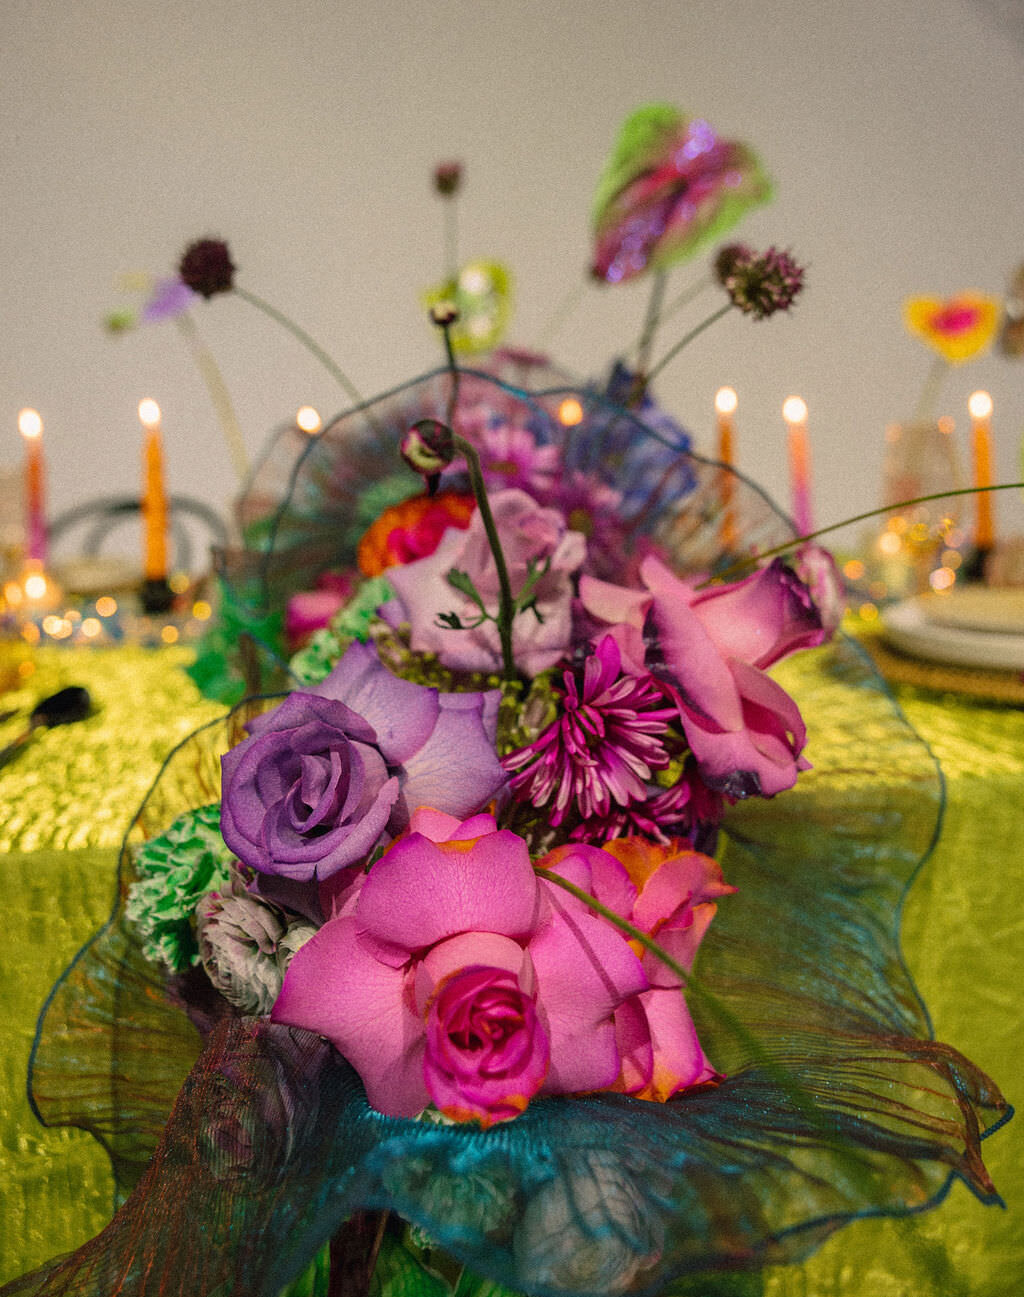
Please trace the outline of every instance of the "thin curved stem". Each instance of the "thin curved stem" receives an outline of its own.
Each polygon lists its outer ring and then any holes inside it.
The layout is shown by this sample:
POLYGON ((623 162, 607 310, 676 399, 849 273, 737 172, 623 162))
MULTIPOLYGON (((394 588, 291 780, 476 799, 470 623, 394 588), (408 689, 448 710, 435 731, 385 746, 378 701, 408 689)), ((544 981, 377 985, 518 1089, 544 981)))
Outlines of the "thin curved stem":
POLYGON ((478 506, 490 548, 495 561, 499 583, 499 608, 496 620, 501 645, 504 677, 511 682, 518 678, 514 662, 512 638, 512 625, 515 613, 515 603, 506 562, 485 486, 479 456, 474 446, 464 438, 455 433, 453 440, 454 448, 467 460, 472 490, 478 506))
POLYGON ((264 313, 291 333, 323 366, 347 393, 355 405, 365 405, 364 399, 352 382, 331 357, 301 326, 264 299, 244 288, 235 285, 232 290, 235 294, 264 313))
POLYGON ((655 378, 676 355, 700 335, 704 331, 731 310, 734 306, 729 301, 686 334, 654 365, 646 377, 647 386, 655 378))
POLYGON ((194 322, 186 312, 174 317, 174 322, 192 353, 218 417, 238 477, 243 484, 250 473, 250 464, 241 430, 226 383, 211 351, 200 338, 194 322))
POLYGON ((981 487, 975 486, 933 493, 884 505, 794 538, 782 544, 758 553, 745 556, 730 565, 721 572, 701 584, 700 589, 719 583, 734 573, 755 565, 765 559, 780 555, 809 541, 868 519, 937 500, 994 491, 1024 489, 1024 482, 1010 482, 981 487))

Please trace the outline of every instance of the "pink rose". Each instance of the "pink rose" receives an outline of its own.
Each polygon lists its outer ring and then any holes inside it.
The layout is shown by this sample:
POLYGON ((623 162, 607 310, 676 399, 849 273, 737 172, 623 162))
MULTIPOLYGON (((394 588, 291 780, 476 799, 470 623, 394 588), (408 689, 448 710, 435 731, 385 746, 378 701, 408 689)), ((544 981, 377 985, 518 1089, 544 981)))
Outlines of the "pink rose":
POLYGON ((432 1102, 454 1120, 476 1119, 486 1126, 520 1113, 535 1094, 600 1090, 612 1085, 620 1071, 614 1014, 621 1003, 648 985, 639 959, 614 929, 534 874, 525 842, 484 814, 465 822, 429 809, 413 814, 409 835, 394 844, 366 875, 354 904, 343 906, 293 958, 273 1012, 274 1020, 325 1034, 360 1074, 372 1106, 389 1115, 412 1117, 432 1102))
MULTIPOLYGON (((675 844, 660 846, 637 837, 607 842, 603 848, 579 844, 559 847, 537 864, 573 882, 644 933, 654 937, 670 957, 689 972, 700 943, 716 911, 716 900, 737 890, 723 882, 719 866, 713 859, 675 844)), ((648 986, 618 1006, 615 1017, 622 1071, 614 1088, 648 1099, 664 1101, 675 1093, 718 1077, 701 1048, 678 976, 649 951, 641 952, 648 986)))
POLYGON ((626 666, 635 671, 650 670, 674 692, 687 740, 707 785, 732 797, 774 794, 794 785, 799 770, 809 768, 800 756, 807 737, 796 703, 764 671, 794 650, 820 644, 829 636, 804 584, 778 560, 740 582, 699 591, 695 583, 679 578, 655 556, 647 557, 639 570, 646 591, 628 590, 584 576, 580 582, 580 601, 597 620, 611 623, 626 666), (644 637, 653 633, 654 647, 644 637))
MULTIPOLYGON (((448 529, 436 551, 428 557, 388 571, 388 579, 398 596, 392 619, 405 620, 411 625, 411 647, 418 652, 435 652, 446 666, 458 670, 490 672, 502 666, 499 634, 493 620, 469 628, 480 614, 474 602, 450 584, 446 575, 454 568, 467 573, 489 612, 496 613, 499 599, 498 573, 478 510, 465 531, 448 529), (451 629, 438 623, 439 614, 456 612, 466 629, 451 629)), ((543 507, 522 490, 510 489, 492 494, 490 501, 515 596, 526 586, 530 563, 548 566, 535 587, 536 609, 520 612, 513 622, 513 653, 517 667, 532 676, 556 663, 569 646, 571 635, 572 576, 583 563, 587 545, 581 533, 570 530, 558 510, 543 507)))

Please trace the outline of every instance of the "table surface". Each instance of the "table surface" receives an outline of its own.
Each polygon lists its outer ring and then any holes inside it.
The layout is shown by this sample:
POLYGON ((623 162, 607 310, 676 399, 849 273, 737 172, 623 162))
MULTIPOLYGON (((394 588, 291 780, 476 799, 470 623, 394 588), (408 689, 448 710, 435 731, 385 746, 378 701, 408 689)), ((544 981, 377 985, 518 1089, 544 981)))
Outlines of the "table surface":
MULTIPOLYGON (((86 684, 97 702, 97 715, 75 726, 41 733, 5 771, 0 826, 8 912, 16 915, 0 953, 5 1008, 0 1033, 0 1282, 91 1238, 109 1218, 112 1189, 105 1155, 83 1132, 43 1130, 33 1118, 24 1095, 25 1070, 38 1008, 69 959, 106 917, 113 902, 115 862, 122 833, 171 746, 224 709, 201 698, 181 669, 189 657, 186 649, 28 650, 0 645, 0 688, 6 688, 2 706, 29 710, 36 699, 69 683, 86 684)), ((959 697, 904 690, 898 696, 907 716, 939 757, 948 782, 948 806, 941 842, 910 892, 903 916, 905 956, 931 1013, 937 1038, 954 1045, 996 1079, 1012 1103, 1024 1100, 1020 999, 1024 926, 1024 855, 1019 844, 1024 821, 1024 710, 975 704, 959 697)), ((1017 1119, 986 1143, 986 1161, 1008 1209, 983 1208, 963 1185, 955 1184, 944 1204, 923 1216, 899 1220, 865 1220, 843 1229, 802 1265, 766 1271, 764 1297, 1008 1297, 1024 1277, 1024 1123, 1017 1119), (922 1287, 923 1259, 930 1277, 922 1287)), ((0 743, 19 728, 14 718, 0 726, 0 743)))

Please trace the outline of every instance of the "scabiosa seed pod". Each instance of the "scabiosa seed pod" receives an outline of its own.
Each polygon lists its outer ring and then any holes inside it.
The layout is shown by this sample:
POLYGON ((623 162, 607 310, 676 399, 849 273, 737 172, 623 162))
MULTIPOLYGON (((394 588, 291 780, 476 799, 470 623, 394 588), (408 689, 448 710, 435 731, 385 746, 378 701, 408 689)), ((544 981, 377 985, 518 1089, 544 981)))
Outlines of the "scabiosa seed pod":
POLYGON ((233 284, 233 277, 236 268, 231 259, 227 243, 222 240, 207 238, 192 242, 186 249, 179 263, 179 276, 186 286, 207 299, 219 293, 231 291, 233 284))
POLYGON ((788 252, 772 247, 762 254, 753 253, 742 245, 735 245, 731 248, 722 250, 716 260, 716 273, 732 302, 738 309, 759 319, 767 318, 776 312, 788 310, 803 287, 804 270, 788 252))

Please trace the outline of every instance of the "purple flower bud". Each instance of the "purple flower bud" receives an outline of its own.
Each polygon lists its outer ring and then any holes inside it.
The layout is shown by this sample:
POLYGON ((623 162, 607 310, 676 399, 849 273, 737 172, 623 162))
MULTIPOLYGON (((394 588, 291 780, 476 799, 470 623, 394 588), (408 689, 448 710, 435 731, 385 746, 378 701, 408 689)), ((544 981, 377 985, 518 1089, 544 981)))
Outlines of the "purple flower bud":
POLYGON ((207 299, 219 293, 231 291, 233 284, 233 276, 236 268, 232 262, 227 243, 221 240, 209 238, 193 242, 186 249, 179 263, 179 275, 185 285, 207 299))

